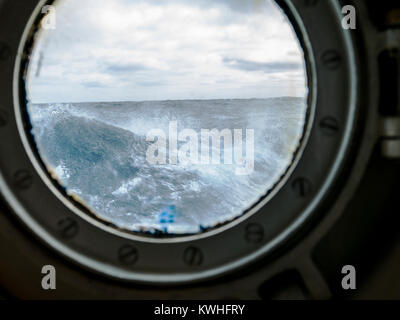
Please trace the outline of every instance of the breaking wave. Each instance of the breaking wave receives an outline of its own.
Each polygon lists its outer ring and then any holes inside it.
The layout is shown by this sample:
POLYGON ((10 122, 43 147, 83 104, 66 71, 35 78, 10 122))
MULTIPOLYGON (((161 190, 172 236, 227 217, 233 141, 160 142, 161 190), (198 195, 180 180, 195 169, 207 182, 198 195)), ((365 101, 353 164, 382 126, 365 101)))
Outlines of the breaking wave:
POLYGON ((195 233, 235 218, 257 201, 278 182, 293 160, 294 151, 298 148, 305 122, 306 102, 301 98, 277 98, 273 99, 233 100, 202 100, 143 102, 42 104, 29 104, 28 109, 32 125, 32 132, 43 161, 70 195, 78 196, 100 218, 130 231, 159 231, 177 234, 195 233), (178 121, 179 129, 190 128, 198 132, 202 129, 253 129, 255 133, 255 165, 253 174, 245 176, 235 175, 235 165, 150 165, 146 160, 146 152, 150 144, 145 137, 151 129, 162 129, 168 132, 169 121, 178 121))

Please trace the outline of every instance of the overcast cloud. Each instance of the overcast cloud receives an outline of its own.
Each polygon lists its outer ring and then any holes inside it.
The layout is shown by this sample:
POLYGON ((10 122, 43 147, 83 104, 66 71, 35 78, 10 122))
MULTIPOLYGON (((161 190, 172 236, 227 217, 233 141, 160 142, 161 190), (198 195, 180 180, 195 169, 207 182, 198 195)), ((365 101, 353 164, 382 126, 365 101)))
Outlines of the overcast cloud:
POLYGON ((251 98, 263 98, 279 96, 303 96, 307 95, 303 54, 292 29, 286 18, 272 0, 83 0, 58 0, 57 5, 57 30, 40 31, 28 73, 28 92, 32 102, 127 101, 182 99, 251 98))

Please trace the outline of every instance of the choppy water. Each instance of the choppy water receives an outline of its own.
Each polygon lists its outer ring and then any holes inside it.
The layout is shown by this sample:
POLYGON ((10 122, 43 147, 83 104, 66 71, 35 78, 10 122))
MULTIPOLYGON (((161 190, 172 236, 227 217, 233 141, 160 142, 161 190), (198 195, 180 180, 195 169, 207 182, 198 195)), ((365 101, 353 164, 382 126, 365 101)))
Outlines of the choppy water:
POLYGON ((275 98, 269 99, 235 100, 197 100, 175 101, 96 103, 32 104, 28 107, 33 127, 33 133, 43 160, 50 169, 56 172, 62 185, 73 195, 78 196, 101 218, 131 231, 161 231, 178 234, 195 233, 236 217, 262 197, 283 175, 293 159, 293 152, 297 149, 304 127, 306 104, 303 98, 275 98), (159 128, 168 131, 170 121, 177 121, 179 130, 190 128, 200 133, 200 129, 253 129, 255 134, 255 165, 253 174, 241 176, 235 174, 236 165, 150 165, 146 158, 146 151, 151 143, 146 141, 146 136, 150 130, 159 128))

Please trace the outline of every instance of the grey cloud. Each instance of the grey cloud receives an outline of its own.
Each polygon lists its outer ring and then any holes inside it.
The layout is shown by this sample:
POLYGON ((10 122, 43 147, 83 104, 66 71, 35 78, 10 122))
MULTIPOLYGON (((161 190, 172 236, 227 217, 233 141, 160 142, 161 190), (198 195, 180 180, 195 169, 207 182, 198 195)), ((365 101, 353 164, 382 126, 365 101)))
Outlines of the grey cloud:
MULTIPOLYGON (((260 8, 269 9, 273 6, 274 0, 246 0, 248 1, 240 0, 191 0, 189 5, 197 6, 201 8, 207 8, 219 6, 224 6, 229 8, 229 9, 238 13, 247 14, 256 12, 260 8)), ((188 0, 145 0, 146 3, 150 2, 154 5, 158 5, 173 4, 177 3, 180 4, 188 4, 188 0)), ((133 2, 131 0, 121 0, 128 4, 133 2)), ((143 2, 143 0, 139 0, 138 2, 143 2)))
POLYGON ((248 1, 238 0, 221 0, 217 1, 213 0, 201 0, 199 1, 208 4, 213 3, 222 4, 229 7, 230 9, 240 13, 251 13, 255 11, 259 8, 261 7, 269 9, 272 5, 272 1, 270 0, 252 0, 248 1))
POLYGON ((224 58, 223 61, 227 66, 231 68, 245 71, 254 72, 261 71, 267 73, 272 73, 290 71, 300 70, 303 66, 299 63, 293 62, 272 62, 264 63, 240 59, 224 58))
MULTIPOLYGON (((243 85, 249 90, 244 96, 265 97, 265 83, 260 81, 257 72, 270 72, 279 75, 279 71, 301 69, 301 65, 283 61, 296 53, 283 54, 278 63, 262 63, 243 59, 240 40, 234 44, 230 38, 222 39, 216 35, 225 25, 230 23, 253 28, 264 25, 261 19, 268 19, 273 27, 282 16, 272 0, 100 0, 68 0, 61 3, 57 18, 57 29, 51 32, 48 38, 42 37, 37 48, 43 52, 43 69, 38 78, 32 77, 32 97, 37 100, 48 100, 51 91, 53 101, 66 101, 70 99, 77 101, 86 101, 95 95, 95 99, 118 99, 141 100, 156 97, 161 100, 177 98, 182 99, 198 93, 201 97, 238 96, 236 86, 243 87, 241 79, 237 79, 234 70, 243 70, 255 77, 248 76, 251 82, 243 85), (135 29, 122 29, 128 17, 123 16, 121 28, 111 28, 105 32, 99 14, 103 12, 110 2, 118 4, 116 12, 126 4, 126 11, 133 10, 133 4, 142 3, 153 6, 162 13, 169 12, 163 9, 166 4, 182 4, 195 7, 192 11, 207 17, 208 9, 216 9, 218 18, 199 19, 199 23, 205 23, 217 31, 210 36, 210 43, 195 43, 190 39, 179 42, 180 47, 172 47, 165 45, 167 41, 158 25, 144 22, 135 29), (220 63, 214 62, 217 66, 215 72, 205 63, 194 64, 191 54, 197 48, 201 54, 220 55, 223 51, 222 57, 228 57, 222 61, 231 70, 221 69, 220 63), (130 40, 129 33, 146 31, 145 42, 139 43, 134 39, 130 40), (150 61, 167 61, 169 69, 159 68, 150 61), (146 55, 152 47, 161 49, 152 50, 148 59, 141 61, 140 57, 146 55), (135 52, 128 60, 126 53, 135 52), (69 87, 63 91, 58 88, 69 87)), ((262 38, 271 35, 284 40, 278 47, 283 53, 287 53, 286 41, 289 37, 286 28, 285 32, 273 29, 262 38)), ((246 43, 262 44, 257 37, 243 38, 246 43)), ((191 28, 191 25, 182 24, 182 28, 191 28)), ((285 82, 281 91, 286 94, 285 82)), ((274 86, 273 94, 279 94, 274 86)))
POLYGON ((143 87, 154 87, 166 85, 166 83, 161 81, 140 81, 142 82, 138 82, 137 84, 143 87))
POLYGON ((99 88, 106 87, 103 83, 96 81, 82 81, 81 83, 84 87, 89 88, 99 88))
POLYGON ((110 63, 105 66, 104 71, 108 73, 117 73, 134 72, 146 70, 148 69, 145 65, 137 64, 130 64, 128 63, 126 64, 110 63))

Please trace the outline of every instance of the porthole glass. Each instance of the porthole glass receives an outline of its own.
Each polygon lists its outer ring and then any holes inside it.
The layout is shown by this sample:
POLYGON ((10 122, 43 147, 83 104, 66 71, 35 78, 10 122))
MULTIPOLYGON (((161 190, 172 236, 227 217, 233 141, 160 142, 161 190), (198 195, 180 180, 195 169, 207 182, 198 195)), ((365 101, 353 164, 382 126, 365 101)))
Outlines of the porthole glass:
POLYGON ((291 166, 302 139, 307 118, 308 82, 304 52, 288 18, 274 1, 156 0, 60 0, 53 3, 35 35, 26 74, 27 110, 32 127, 31 132, 41 159, 53 180, 63 188, 69 200, 84 206, 88 213, 125 231, 180 235, 203 232, 238 218, 276 186, 291 166))

